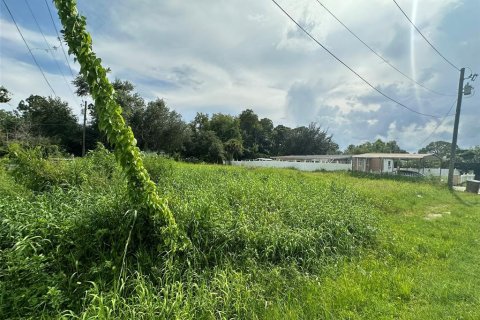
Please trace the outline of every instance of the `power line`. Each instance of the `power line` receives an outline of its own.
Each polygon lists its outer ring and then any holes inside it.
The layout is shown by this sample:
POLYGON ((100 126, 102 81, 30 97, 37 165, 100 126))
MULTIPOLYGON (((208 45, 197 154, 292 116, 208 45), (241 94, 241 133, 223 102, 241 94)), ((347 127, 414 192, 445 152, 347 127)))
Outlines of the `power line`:
POLYGON ((457 101, 457 99, 454 100, 454 101, 447 112, 444 116, 439 122, 435 128, 420 144, 421 145, 422 145, 432 137, 433 135, 443 123, 446 119, 447 117, 451 116, 450 113, 457 101))
MULTIPOLYGON (((74 99, 78 101, 70 86, 70 85, 65 76, 59 65, 57 60, 53 54, 52 50, 46 49, 50 54, 55 63, 57 68, 61 74, 74 99)), ((50 45, 47 40, 36 18, 32 9, 27 0, 24 0, 24 1, 28 8, 31 14, 38 29, 42 35, 42 36, 47 47, 48 48, 50 48, 50 45)))
POLYGON ((336 20, 352 35, 365 46, 374 54, 384 62, 399 73, 412 82, 426 90, 438 95, 447 96, 457 96, 455 95, 441 93, 437 91, 430 89, 422 84, 413 79, 393 65, 386 59, 377 52, 357 35, 336 16, 322 3, 318 0, 315 1, 321 6, 336 20))
POLYGON ((49 6, 47 0, 45 0, 45 4, 47 7, 51 21, 56 32, 57 38, 59 40, 62 51, 65 59, 69 68, 71 74, 73 78, 75 78, 66 53, 59 33, 53 18, 53 16, 49 6))
POLYGON ((399 5, 396 0, 392 0, 403 14, 406 18, 412 25, 416 30, 423 38, 439 55, 450 65, 458 71, 460 71, 460 69, 450 61, 443 55, 440 52, 423 34, 419 29, 413 22, 399 5))
POLYGON ((370 87, 384 97, 402 107, 412 112, 420 115, 429 117, 434 118, 441 118, 434 115, 424 113, 417 111, 394 99, 389 96, 378 89, 369 82, 349 66, 334 54, 322 44, 309 32, 302 26, 287 12, 274 0, 271 1, 293 22, 309 37, 322 48, 350 71, 356 75, 360 79, 370 87))
POLYGON ((2 0, 2 1, 7 9, 8 12, 17 29, 29 52, 36 65, 40 71, 44 79, 49 87, 53 93, 56 98, 57 96, 55 92, 55 91, 46 77, 43 71, 32 52, 32 51, 17 24, 13 16, 13 15, 5 1, 6 0, 2 0))

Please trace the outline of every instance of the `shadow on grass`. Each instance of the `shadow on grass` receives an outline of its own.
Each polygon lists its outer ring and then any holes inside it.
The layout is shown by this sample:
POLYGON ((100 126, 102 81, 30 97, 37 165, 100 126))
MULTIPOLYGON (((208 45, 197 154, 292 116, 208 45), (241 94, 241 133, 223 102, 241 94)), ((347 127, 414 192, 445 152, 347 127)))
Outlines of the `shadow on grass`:
POLYGON ((466 201, 463 199, 457 194, 458 192, 454 190, 450 190, 450 192, 456 200, 466 206, 470 207, 476 204, 476 203, 466 201))
POLYGON ((349 173, 350 176, 356 178, 360 178, 372 180, 388 180, 406 182, 413 182, 430 183, 435 184, 433 183, 437 183, 431 179, 421 176, 423 177, 415 177, 389 174, 367 173, 354 171, 349 173))

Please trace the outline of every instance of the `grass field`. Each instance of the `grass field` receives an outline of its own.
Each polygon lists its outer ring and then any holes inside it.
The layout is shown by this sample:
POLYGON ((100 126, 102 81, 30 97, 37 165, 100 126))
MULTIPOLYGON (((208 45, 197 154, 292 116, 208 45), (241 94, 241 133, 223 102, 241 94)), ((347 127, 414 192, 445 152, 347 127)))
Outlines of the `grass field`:
POLYGON ((181 229, 192 242, 185 251, 171 254, 161 246, 160 234, 127 198, 126 185, 110 153, 99 149, 84 159, 63 162, 44 160, 32 152, 2 162, 0 173, 0 318, 198 319, 480 319, 480 196, 448 192, 444 186, 418 181, 414 182, 368 177, 354 177, 346 173, 303 173, 291 170, 253 169, 219 166, 181 164, 151 155, 144 160, 161 193, 166 197, 181 229))

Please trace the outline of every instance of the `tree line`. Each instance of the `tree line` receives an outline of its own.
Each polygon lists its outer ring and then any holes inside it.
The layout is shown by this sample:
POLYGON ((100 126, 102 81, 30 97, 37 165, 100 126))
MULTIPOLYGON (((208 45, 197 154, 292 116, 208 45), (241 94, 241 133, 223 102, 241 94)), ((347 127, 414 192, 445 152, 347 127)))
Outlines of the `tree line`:
MULTIPOLYGON (((157 99, 148 102, 136 92, 134 86, 130 81, 113 80, 116 100, 122 108, 126 122, 131 126, 141 150, 167 154, 179 159, 217 163, 234 159, 250 159, 286 155, 332 154, 393 153, 406 153, 394 140, 385 142, 380 139, 356 145, 351 144, 342 152, 334 141, 333 136, 316 123, 312 122, 307 126, 292 128, 282 125, 274 126, 272 120, 260 117, 251 109, 246 109, 236 116, 220 113, 211 114, 197 113, 194 119, 188 123, 183 120, 180 114, 168 107, 163 99, 157 99)), ((38 145, 58 145, 68 154, 80 155, 82 148, 82 127, 66 101, 56 98, 32 95, 21 101, 14 111, 0 110, 0 148, 13 141, 33 146, 38 145)), ((98 129, 98 118, 94 105, 88 105, 90 120, 86 127, 86 150, 95 148, 97 141, 109 146, 105 138, 98 129)), ((434 153, 444 165, 448 162, 451 143, 443 141, 435 141, 418 150, 418 153, 434 153)), ((458 149, 458 162, 473 163, 480 163, 480 146, 468 149, 458 149)), ((73 82, 78 96, 83 97, 88 95, 88 85, 79 75, 73 82)), ((8 102, 12 96, 5 87, 0 87, 0 103, 8 102)))
MULTIPOLYGON (((236 116, 220 113, 211 114, 197 113, 194 119, 188 123, 183 120, 180 114, 168 107, 162 98, 147 102, 135 90, 134 86, 131 82, 118 79, 112 82, 115 89, 115 99, 122 108, 125 120, 132 129, 137 140, 137 144, 141 150, 168 154, 174 157, 196 162, 200 161, 216 163, 236 159, 248 159, 293 154, 329 154, 340 153, 338 145, 333 141, 332 135, 313 122, 306 126, 292 128, 282 125, 274 126, 272 120, 260 117, 251 109, 246 109, 236 116)), ((59 98, 45 97, 33 94, 20 102, 14 111, 0 110, 0 145, 5 146, 10 142, 15 141, 32 146, 39 145, 57 145, 70 154, 80 155, 82 147, 82 127, 67 103, 59 98)), ((90 120, 86 127, 86 149, 93 149, 98 141, 109 146, 98 128, 98 116, 94 105, 88 105, 90 120)), ((88 95, 88 85, 79 75, 73 82, 78 96, 83 97, 88 95)), ((0 102, 8 102, 11 94, 2 86, 0 102)))

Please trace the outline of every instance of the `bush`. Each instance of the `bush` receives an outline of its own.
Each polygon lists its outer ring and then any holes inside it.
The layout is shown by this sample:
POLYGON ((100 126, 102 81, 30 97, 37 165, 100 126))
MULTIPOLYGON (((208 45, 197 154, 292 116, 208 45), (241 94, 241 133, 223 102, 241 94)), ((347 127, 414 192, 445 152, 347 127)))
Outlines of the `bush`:
POLYGON ((164 182, 168 179, 171 179, 173 175, 175 161, 165 156, 153 154, 146 154, 143 158, 144 165, 149 173, 151 178, 155 183, 164 182))
POLYGON ((24 185, 28 188, 35 191, 43 191, 53 186, 60 186, 68 184, 67 177, 63 164, 59 162, 48 161, 44 157, 46 152, 44 148, 40 147, 36 147, 31 149, 25 149, 16 144, 11 144, 9 147, 9 154, 11 173, 16 180, 24 185))
POLYGON ((76 186, 89 186, 93 188, 98 188, 105 187, 111 183, 110 179, 115 178, 118 184, 122 182, 121 174, 119 169, 112 154, 99 143, 95 150, 89 152, 85 158, 66 158, 61 156, 62 153, 52 152, 55 148, 44 149, 44 147, 24 148, 16 144, 9 145, 9 161, 10 173, 17 181, 33 191, 44 191, 49 190, 54 187, 60 187, 66 189, 76 186))

